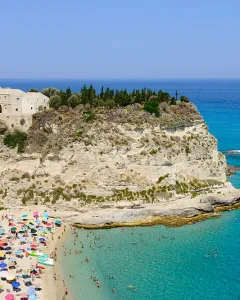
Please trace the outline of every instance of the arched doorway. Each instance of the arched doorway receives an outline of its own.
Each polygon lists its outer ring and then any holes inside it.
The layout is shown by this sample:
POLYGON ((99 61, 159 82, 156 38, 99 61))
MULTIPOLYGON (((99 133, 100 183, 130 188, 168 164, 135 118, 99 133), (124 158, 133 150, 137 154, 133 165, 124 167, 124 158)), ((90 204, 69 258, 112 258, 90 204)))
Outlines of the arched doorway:
POLYGON ((0 113, 2 113, 2 106, 0 104, 0 113))

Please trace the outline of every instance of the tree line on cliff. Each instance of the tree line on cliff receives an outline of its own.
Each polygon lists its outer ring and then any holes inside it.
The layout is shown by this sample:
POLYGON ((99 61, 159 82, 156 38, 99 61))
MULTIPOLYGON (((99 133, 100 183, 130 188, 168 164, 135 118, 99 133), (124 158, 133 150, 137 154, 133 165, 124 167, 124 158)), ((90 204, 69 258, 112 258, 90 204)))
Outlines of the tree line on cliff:
MULTIPOLYGON (((56 109, 63 105, 68 106, 74 108, 80 104, 85 106, 87 105, 91 107, 104 107, 108 108, 119 107, 125 107, 132 104, 138 103, 144 105, 144 110, 150 113, 153 113, 157 116, 159 116, 159 104, 164 102, 169 105, 176 105, 177 101, 175 97, 171 97, 168 92, 163 92, 162 90, 156 91, 149 89, 144 88, 140 90, 135 89, 129 93, 126 89, 120 90, 116 89, 116 90, 108 88, 104 89, 103 86, 98 94, 95 89, 91 84, 88 88, 85 84, 81 89, 79 93, 72 93, 70 87, 65 90, 65 91, 54 88, 46 88, 41 91, 42 93, 50 98, 49 106, 56 109)), ((180 99, 181 102, 190 102, 186 96, 181 96, 180 99)))

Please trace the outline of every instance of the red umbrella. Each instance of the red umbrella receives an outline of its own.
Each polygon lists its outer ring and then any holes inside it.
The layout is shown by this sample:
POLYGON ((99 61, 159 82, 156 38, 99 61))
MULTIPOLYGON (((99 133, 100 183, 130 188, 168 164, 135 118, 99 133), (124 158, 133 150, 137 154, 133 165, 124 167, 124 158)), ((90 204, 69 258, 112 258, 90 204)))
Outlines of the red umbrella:
POLYGON ((45 269, 45 267, 37 265, 37 268, 41 269, 45 269))
POLYGON ((50 223, 46 223, 46 226, 49 227, 53 224, 50 223))
POLYGON ((30 248, 36 248, 38 247, 34 244, 30 245, 30 248))

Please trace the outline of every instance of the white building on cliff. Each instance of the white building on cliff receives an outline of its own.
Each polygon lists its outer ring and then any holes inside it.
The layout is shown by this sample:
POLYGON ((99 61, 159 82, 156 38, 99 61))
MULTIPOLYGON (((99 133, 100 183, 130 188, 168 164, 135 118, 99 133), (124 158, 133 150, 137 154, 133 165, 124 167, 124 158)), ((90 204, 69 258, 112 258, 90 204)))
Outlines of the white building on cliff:
POLYGON ((49 98, 46 96, 38 92, 25 92, 21 90, 17 89, 5 88, 0 88, 0 120, 5 121, 8 126, 15 127, 22 127, 23 130, 27 130, 31 125, 32 119, 32 115, 37 112, 41 109, 47 109, 48 107, 49 98))

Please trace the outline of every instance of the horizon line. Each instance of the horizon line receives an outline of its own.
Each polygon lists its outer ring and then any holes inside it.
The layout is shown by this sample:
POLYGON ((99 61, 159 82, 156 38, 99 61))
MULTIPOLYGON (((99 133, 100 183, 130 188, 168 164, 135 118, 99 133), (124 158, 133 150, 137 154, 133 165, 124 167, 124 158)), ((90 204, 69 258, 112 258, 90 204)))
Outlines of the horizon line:
POLYGON ((240 77, 234 78, 225 78, 221 77, 217 78, 209 77, 210 78, 204 77, 196 77, 188 78, 190 77, 182 78, 177 78, 179 77, 173 78, 127 78, 93 78, 85 77, 87 78, 63 77, 29 77, 31 78, 26 77, 22 78, 16 77, 0 77, 0 80, 97 80, 95 81, 100 80, 98 81, 105 80, 141 80, 167 80, 240 80, 240 77))

